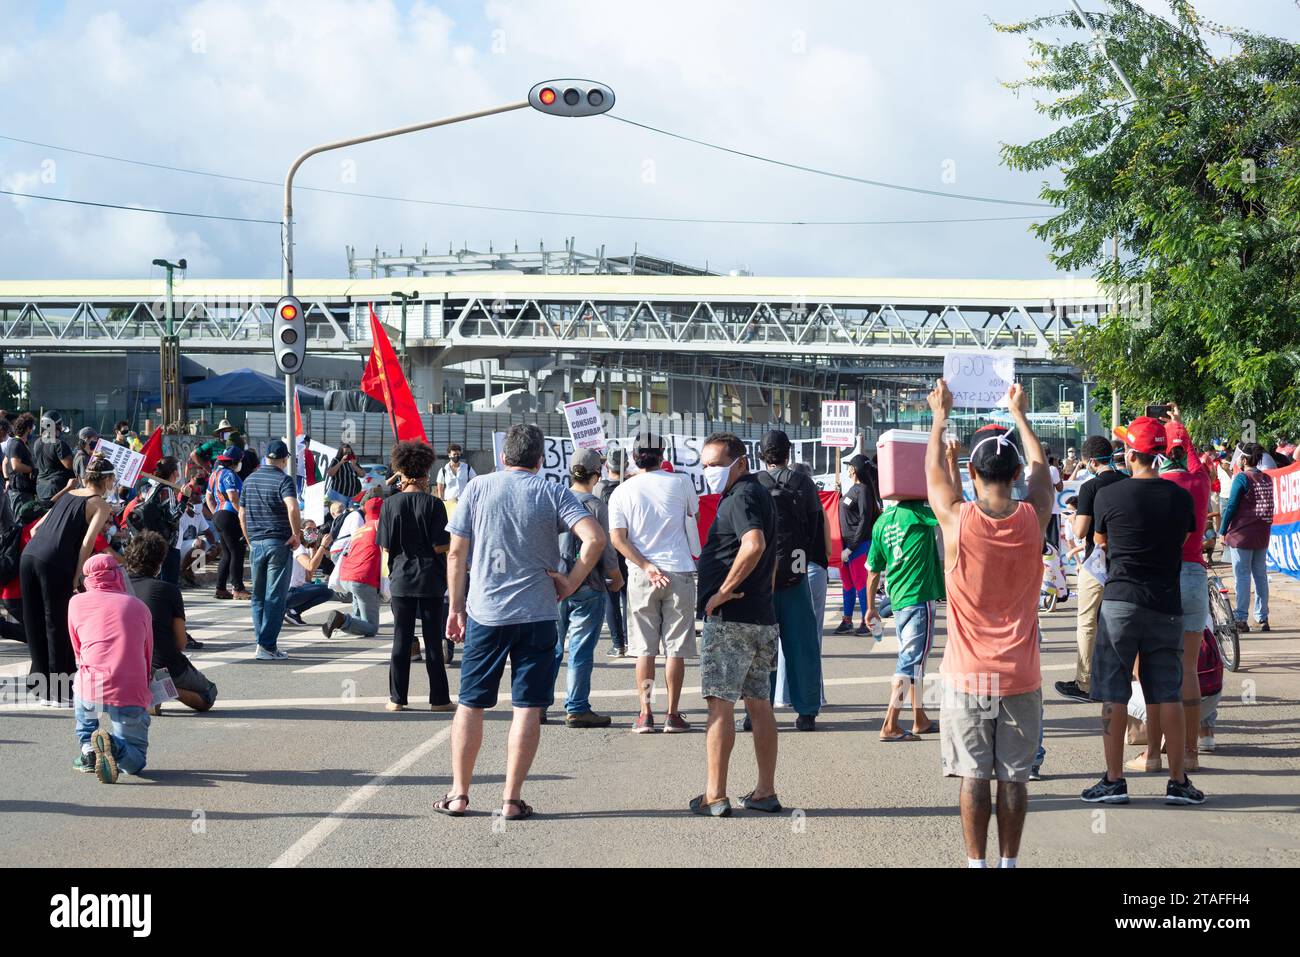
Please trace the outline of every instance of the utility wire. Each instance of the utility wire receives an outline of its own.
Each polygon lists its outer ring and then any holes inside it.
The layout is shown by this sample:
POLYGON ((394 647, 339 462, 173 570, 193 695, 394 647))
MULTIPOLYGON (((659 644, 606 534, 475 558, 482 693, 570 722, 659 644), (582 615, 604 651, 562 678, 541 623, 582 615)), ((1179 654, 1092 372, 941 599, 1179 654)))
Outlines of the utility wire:
MULTIPOLYGON (((473 210, 535 215, 627 221, 712 225, 801 226, 854 226, 951 224, 1032 220, 1040 217, 1028 216, 837 221, 800 220, 722 219, 647 216, 493 206, 359 192, 301 185, 298 189, 328 194, 393 202, 473 210)), ((147 168, 266 186, 282 187, 282 183, 212 171, 175 166, 51 144, 0 134, 0 139, 30 146, 147 168)), ((1052 207, 1048 204, 1024 204, 1052 207)))
POLYGON ((160 209, 87 201, 0 189, 0 194, 24 198, 102 208, 194 218, 200 218, 235 222, 280 225, 279 221, 262 219, 225 216, 221 215, 160 209))

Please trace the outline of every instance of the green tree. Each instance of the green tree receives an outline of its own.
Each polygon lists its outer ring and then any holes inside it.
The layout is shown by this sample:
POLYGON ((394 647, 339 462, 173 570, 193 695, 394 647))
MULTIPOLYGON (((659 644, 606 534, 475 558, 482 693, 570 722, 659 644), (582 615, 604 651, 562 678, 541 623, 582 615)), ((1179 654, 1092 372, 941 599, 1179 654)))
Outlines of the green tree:
POLYGON ((1060 185, 1044 184, 1040 194, 1060 211, 1032 229, 1053 248, 1049 259, 1063 271, 1090 271, 1111 290, 1145 290, 1148 296, 1123 296, 1123 302, 1146 301, 1147 311, 1125 307, 1063 348, 1061 357, 1095 375, 1101 387, 1118 387, 1128 403, 1176 399, 1190 412, 1193 430, 1201 439, 1212 433, 1234 436, 1255 422, 1260 436, 1300 433, 1300 283, 1300 44, 1204 21, 1187 0, 1170 0, 1171 21, 1151 14, 1129 0, 1105 0, 1106 11, 1089 13, 1093 24, 1107 36, 1103 50, 1074 12, 994 27, 1001 32, 1026 35, 1031 45, 1030 76, 1005 85, 1016 91, 1033 91, 1037 110, 1059 125, 1051 134, 1023 145, 1002 144, 1003 163, 1021 171, 1059 170, 1060 185), (1138 95, 1132 101, 1105 57, 1108 53, 1122 68, 1138 95), (1227 55, 1213 56, 1211 46, 1229 48, 1227 55), (1112 237, 1118 238, 1118 258, 1112 258, 1112 237))

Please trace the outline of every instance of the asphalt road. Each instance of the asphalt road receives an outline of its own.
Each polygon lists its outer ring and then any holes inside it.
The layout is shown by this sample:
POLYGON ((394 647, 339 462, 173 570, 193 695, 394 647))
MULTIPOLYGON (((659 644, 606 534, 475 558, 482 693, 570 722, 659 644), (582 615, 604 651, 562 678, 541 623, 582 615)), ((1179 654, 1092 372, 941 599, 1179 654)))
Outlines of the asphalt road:
MULTIPOLYGON (((111 787, 69 768, 76 749, 70 710, 0 708, 0 841, 6 865, 249 866, 716 865, 964 865, 954 781, 940 774, 937 738, 889 745, 877 741, 896 650, 890 623, 884 641, 827 634, 824 650, 828 703, 813 734, 793 731, 793 715, 782 711, 778 789, 788 812, 774 816, 742 811, 726 820, 694 818, 685 805, 704 785, 703 710, 696 662, 688 662, 683 708, 695 729, 686 735, 632 735, 635 701, 632 659, 596 658, 593 706, 615 719, 609 731, 547 726, 525 795, 539 813, 533 820, 507 824, 491 813, 499 806, 509 705, 489 713, 469 817, 454 820, 433 814, 429 805, 449 787, 449 714, 385 712, 388 640, 324 637, 317 628, 286 628, 282 643, 291 659, 272 663, 254 662, 247 605, 210 600, 206 589, 187 591, 192 633, 209 644, 192 658, 220 687, 216 709, 201 716, 171 702, 150 729, 149 767, 111 787)), ((1202 807, 1165 807, 1162 775, 1129 775, 1132 805, 1103 810, 1079 802, 1078 792, 1097 778, 1102 768, 1098 708, 1055 697, 1049 684, 1072 675, 1074 653, 1074 601, 1043 618, 1047 756, 1044 781, 1033 784, 1021 859, 1022 866, 1300 865, 1300 587, 1280 581, 1275 589, 1272 634, 1245 637, 1242 670, 1228 675, 1216 754, 1205 756, 1195 780, 1210 798, 1202 807)), ((755 768, 749 739, 741 734, 732 762, 732 798, 751 788, 755 768)), ((25 672, 25 646, 0 641, 0 676, 25 672)), ((422 667, 413 668, 412 702, 427 691, 422 667)), ((839 592, 833 583, 827 621, 836 623, 839 592)), ((309 621, 321 622, 331 604, 308 612, 309 621)), ((936 674, 942 638, 929 667, 936 674)))

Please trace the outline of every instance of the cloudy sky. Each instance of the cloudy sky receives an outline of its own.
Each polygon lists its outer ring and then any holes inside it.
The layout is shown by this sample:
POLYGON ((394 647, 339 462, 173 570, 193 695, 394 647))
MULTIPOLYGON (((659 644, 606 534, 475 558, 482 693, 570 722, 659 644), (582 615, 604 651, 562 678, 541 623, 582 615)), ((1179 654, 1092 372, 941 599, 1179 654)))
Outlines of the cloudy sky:
MULTIPOLYGON (((665 0, 650 5, 579 0, 207 0, 197 3, 0 0, 0 85, 0 190, 89 201, 269 220, 279 217, 278 187, 129 165, 69 152, 69 148, 258 180, 280 181, 291 158, 312 144, 518 100, 540 79, 584 75, 608 82, 618 93, 615 114, 672 132, 797 163, 916 187, 1035 202, 1040 180, 999 167, 997 145, 1046 131, 1031 104, 999 86, 1024 74, 1025 41, 996 34, 987 24, 1065 9, 1065 0, 859 0, 809 3, 665 0)), ((575 121, 522 111, 316 157, 303 168, 298 184, 419 200, 563 212, 497 212, 311 192, 296 193, 299 277, 346 276, 345 248, 445 252, 450 247, 559 247, 572 236, 581 250, 641 251, 690 263, 776 275, 1039 277, 1052 274, 1042 245, 1027 234, 1028 221, 916 225, 799 226, 667 223, 581 217, 574 213, 725 220, 876 220, 1035 216, 1033 207, 986 204, 899 192, 768 166, 600 117, 575 121)), ((277 226, 123 212, 0 195, 0 278, 148 277, 153 257, 187 257, 193 277, 277 277, 279 236, 277 226)), ((1293 0, 1200 0, 1197 7, 1210 19, 1300 39, 1300 11, 1293 0)))

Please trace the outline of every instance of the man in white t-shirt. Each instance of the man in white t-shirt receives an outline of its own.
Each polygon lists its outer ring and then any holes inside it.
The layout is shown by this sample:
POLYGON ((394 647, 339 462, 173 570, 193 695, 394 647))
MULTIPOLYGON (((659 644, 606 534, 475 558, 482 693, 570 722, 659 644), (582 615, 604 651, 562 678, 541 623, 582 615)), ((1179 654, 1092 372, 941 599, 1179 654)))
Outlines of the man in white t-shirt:
POLYGON ((211 530, 211 524, 203 514, 202 501, 197 490, 193 490, 190 500, 179 519, 176 547, 180 555, 181 580, 192 586, 197 584, 192 569, 199 553, 196 549, 201 549, 205 559, 210 549, 219 547, 211 530))
POLYGON ((435 482, 437 496, 449 505, 457 501, 463 492, 465 487, 476 474, 467 462, 462 462, 462 449, 458 443, 450 443, 447 449, 448 462, 438 471, 435 482))
POLYGON ((664 442, 658 435, 640 434, 633 449, 633 461, 640 471, 625 479, 612 493, 609 500, 609 525, 612 542, 628 562, 627 619, 628 654, 637 657, 636 676, 641 708, 633 730, 638 734, 655 731, 650 699, 655 683, 655 657, 662 652, 665 656, 668 706, 663 732, 679 733, 691 730, 678 710, 685 669, 685 657, 697 655, 695 638, 696 570, 686 524, 696 522, 699 501, 689 477, 662 471, 664 442))
POLYGON ((328 545, 323 540, 319 529, 313 520, 308 519, 303 522, 301 544, 293 550, 290 573, 290 587, 286 598, 284 618, 287 622, 302 626, 307 624, 301 616, 304 611, 335 598, 334 593, 327 584, 312 581, 328 551, 328 545))

